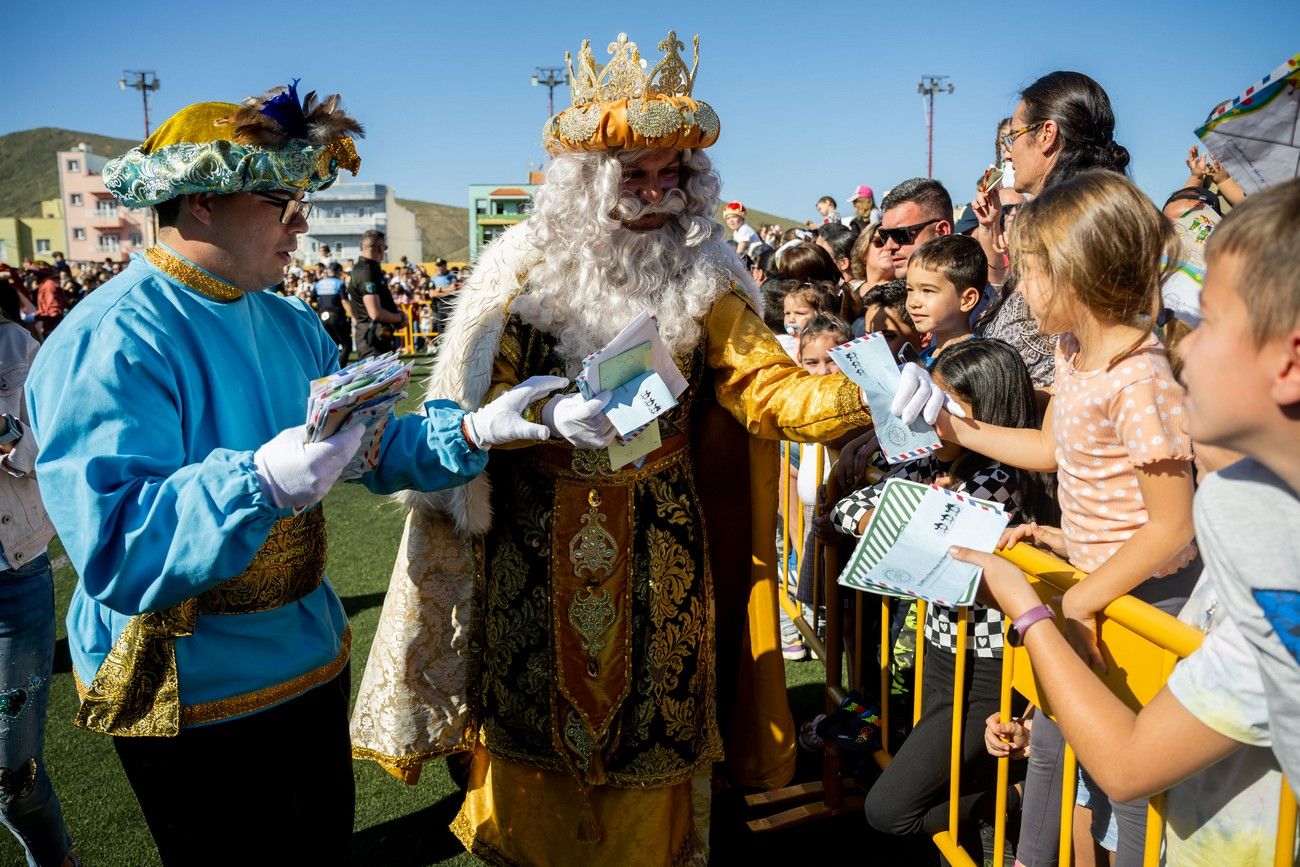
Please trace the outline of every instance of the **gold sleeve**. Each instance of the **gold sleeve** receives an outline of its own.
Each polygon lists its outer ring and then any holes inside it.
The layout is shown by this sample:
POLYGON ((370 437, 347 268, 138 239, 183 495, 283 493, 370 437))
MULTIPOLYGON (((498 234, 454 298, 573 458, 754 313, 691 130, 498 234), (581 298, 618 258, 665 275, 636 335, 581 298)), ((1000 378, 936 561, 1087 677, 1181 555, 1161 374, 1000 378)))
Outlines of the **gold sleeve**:
POLYGON ((765 439, 784 439, 799 442, 823 441, 872 424, 870 414, 861 403, 859 387, 842 374, 810 375, 791 360, 746 298, 733 290, 724 294, 714 304, 706 320, 707 362, 713 372, 715 393, 720 404, 753 435, 765 439))

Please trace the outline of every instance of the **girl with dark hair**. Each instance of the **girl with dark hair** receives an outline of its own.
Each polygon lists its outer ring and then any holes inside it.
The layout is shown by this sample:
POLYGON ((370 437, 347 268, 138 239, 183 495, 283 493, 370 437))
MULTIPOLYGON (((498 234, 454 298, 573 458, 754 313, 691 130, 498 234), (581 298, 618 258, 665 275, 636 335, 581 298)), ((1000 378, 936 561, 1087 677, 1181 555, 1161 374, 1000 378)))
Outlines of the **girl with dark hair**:
MULTIPOLYGON (((947 828, 949 779, 958 610, 937 604, 927 608, 923 632, 927 644, 922 687, 922 714, 915 728, 868 794, 865 806, 867 819, 876 829, 893 834, 931 834, 947 828)), ((996 762, 984 749, 984 719, 998 710, 1003 646, 1002 614, 978 604, 970 609, 964 692, 960 816, 991 819, 995 800, 996 762)), ((997 340, 971 340, 953 345, 937 358, 931 375, 961 404, 971 418, 1010 427, 1034 429, 1040 425, 1032 384, 1017 351, 997 340)), ((1016 470, 964 448, 948 446, 919 461, 895 466, 887 476, 934 484, 1003 506, 1018 521, 1054 521, 1057 513, 1049 481, 1043 474, 1016 470)), ((831 522, 843 532, 861 536, 883 489, 884 481, 843 498, 832 511, 831 522)), ((961 842, 980 864, 981 845, 975 822, 963 821, 961 827, 973 833, 961 842)))
POLYGON ((834 260, 828 252, 813 241, 805 241, 778 250, 776 262, 780 276, 801 281, 827 281, 833 286, 839 282, 841 276, 834 260))

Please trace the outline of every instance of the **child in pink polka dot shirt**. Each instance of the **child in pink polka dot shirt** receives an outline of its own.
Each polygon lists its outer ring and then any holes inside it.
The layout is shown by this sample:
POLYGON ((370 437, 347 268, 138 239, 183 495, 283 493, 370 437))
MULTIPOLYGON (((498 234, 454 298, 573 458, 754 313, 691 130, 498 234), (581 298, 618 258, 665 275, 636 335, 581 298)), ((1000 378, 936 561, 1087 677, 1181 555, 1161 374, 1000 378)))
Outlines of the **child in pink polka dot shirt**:
MULTIPOLYGON (((1192 445, 1184 424, 1185 393, 1172 374, 1167 353, 1152 332, 1160 300, 1159 260, 1172 231, 1155 206, 1126 178, 1114 172, 1088 171, 1052 187, 1021 208, 1008 239, 1021 291, 1043 334, 1059 334, 1054 387, 1041 432, 999 428, 942 415, 937 426, 941 436, 1005 464, 1029 470, 1057 471, 1061 529, 1021 526, 1003 538, 1007 545, 1023 539, 1051 548, 1089 575, 1065 593, 1061 604, 1070 643, 1083 659, 1102 671, 1106 666, 1096 640, 1096 617, 1111 601, 1129 593, 1177 615, 1200 571, 1192 523, 1192 445)), ((1054 848, 1055 832, 1046 828, 1059 813, 1059 754, 1063 742, 1052 720, 1040 715, 1033 728, 1031 762, 1024 795, 1024 824, 1040 821, 1054 848)), ((1092 803, 1093 812, 1112 810, 1119 827, 1116 865, 1141 864, 1146 801, 1114 803, 1097 790, 1092 803)), ((1035 864, 1033 844, 1025 847, 1028 867, 1035 864)))
MULTIPOLYGON (((1062 527, 1069 561, 1082 571, 1092 573, 1102 567, 1148 520, 1147 506, 1141 493, 1141 470, 1159 462, 1191 462, 1192 445, 1184 425, 1184 391, 1174 378, 1166 353, 1153 334, 1113 366, 1081 371, 1076 365, 1081 351, 1077 339, 1068 333, 1061 338, 1057 349, 1055 391, 1052 403, 1052 428, 1058 472, 1058 495, 1062 511, 1062 527)), ((1195 560, 1196 548, 1190 539, 1152 574, 1165 576, 1195 560)))

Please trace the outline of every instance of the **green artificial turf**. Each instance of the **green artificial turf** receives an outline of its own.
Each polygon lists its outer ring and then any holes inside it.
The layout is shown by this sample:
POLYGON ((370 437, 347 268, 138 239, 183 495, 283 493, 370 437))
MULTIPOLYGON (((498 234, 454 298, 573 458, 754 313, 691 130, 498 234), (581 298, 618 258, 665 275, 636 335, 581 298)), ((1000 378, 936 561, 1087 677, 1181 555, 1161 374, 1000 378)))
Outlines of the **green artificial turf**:
MULTIPOLYGON (((50 776, 62 802, 75 849, 89 867, 130 867, 160 863, 138 807, 107 737, 73 727, 77 699, 71 675, 63 619, 76 578, 57 540, 51 546, 59 621, 54 677, 51 688, 45 755, 50 776)), ((442 763, 428 765, 418 786, 407 786, 393 779, 372 762, 356 762, 357 804, 352 859, 355 864, 389 867, 475 864, 447 829, 461 798, 442 763)), ((393 503, 354 484, 338 485, 325 501, 329 540, 328 573, 349 614, 353 635, 352 680, 354 696, 377 623, 402 529, 403 515, 393 503)), ((859 814, 789 832, 752 836, 742 829, 738 795, 730 808, 715 813, 715 863, 787 863, 816 851, 818 860, 861 857, 867 832, 859 814), (727 855, 717 851, 717 839, 726 840, 727 855), (827 840, 828 829, 840 829, 827 840)), ((787 664, 787 679, 796 720, 806 719, 822 709, 821 686, 824 668, 816 661, 787 664)), ((423 391, 427 361, 421 359, 402 413, 416 408, 423 391)), ((16 841, 0 831, 0 865, 23 863, 16 841)), ((798 779, 819 779, 821 766, 815 757, 802 756, 798 779)))

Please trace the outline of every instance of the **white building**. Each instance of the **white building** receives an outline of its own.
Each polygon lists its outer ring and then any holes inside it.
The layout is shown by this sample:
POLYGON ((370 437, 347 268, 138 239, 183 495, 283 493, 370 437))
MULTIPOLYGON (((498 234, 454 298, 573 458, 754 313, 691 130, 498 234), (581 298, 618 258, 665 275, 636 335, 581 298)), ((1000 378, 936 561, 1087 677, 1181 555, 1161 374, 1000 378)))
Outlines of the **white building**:
POLYGON ((309 221, 309 231, 300 238, 297 256, 308 262, 317 260, 322 246, 328 245, 332 255, 340 261, 359 258, 361 234, 375 228, 385 233, 388 247, 387 262, 398 262, 404 255, 410 262, 421 262, 423 258, 422 239, 413 212, 397 203, 393 190, 386 185, 371 182, 339 180, 329 188, 310 194, 309 199, 315 206, 309 221))

